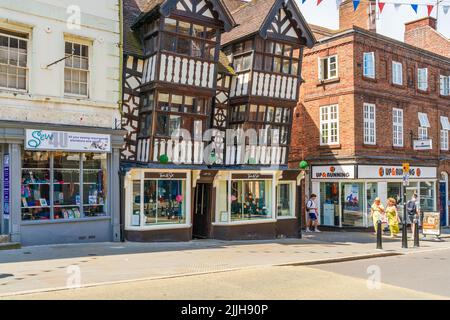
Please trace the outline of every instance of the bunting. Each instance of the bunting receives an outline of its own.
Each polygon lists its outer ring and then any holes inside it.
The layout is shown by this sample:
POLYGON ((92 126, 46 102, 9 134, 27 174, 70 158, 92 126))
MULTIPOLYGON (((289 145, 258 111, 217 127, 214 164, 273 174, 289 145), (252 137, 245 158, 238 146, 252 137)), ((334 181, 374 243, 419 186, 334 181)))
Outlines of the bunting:
MULTIPOLYGON (((413 9, 416 14, 418 14, 419 5, 420 6, 426 6, 427 8, 428 16, 432 16, 431 15, 436 5, 434 4, 422 4, 414 3, 410 4, 403 2, 383 2, 379 1, 378 4, 379 14, 381 14, 385 8, 386 4, 393 5, 396 11, 397 10, 398 11, 400 7, 405 5, 409 6, 413 9)), ((360 4, 361 0, 352 0, 354 10, 355 12, 358 8, 360 4)), ((450 5, 443 5, 443 12, 446 16, 449 12, 450 10, 450 5)), ((342 4, 343 0, 335 0, 337 8, 342 4)), ((315 5, 319 6, 323 1, 324 0, 317 0, 317 4, 315 5)), ((308 0, 301 0, 301 3, 303 4, 308 0)), ((388 0, 384 0, 382 1, 386 1, 388 0)))

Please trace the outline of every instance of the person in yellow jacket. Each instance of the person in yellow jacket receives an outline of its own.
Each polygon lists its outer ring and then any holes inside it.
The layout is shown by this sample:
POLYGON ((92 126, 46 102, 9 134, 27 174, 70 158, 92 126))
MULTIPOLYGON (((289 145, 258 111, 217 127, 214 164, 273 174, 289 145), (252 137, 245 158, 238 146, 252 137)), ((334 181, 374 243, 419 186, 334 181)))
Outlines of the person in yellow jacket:
POLYGON ((399 217, 398 213, 396 200, 392 198, 389 198, 388 201, 386 209, 386 216, 388 223, 391 235, 391 237, 395 237, 399 232, 399 217))
POLYGON ((373 224, 375 229, 375 235, 377 232, 377 223, 379 220, 383 222, 384 222, 385 218, 385 210, 381 202, 380 198, 377 197, 371 207, 371 216, 373 220, 373 224))

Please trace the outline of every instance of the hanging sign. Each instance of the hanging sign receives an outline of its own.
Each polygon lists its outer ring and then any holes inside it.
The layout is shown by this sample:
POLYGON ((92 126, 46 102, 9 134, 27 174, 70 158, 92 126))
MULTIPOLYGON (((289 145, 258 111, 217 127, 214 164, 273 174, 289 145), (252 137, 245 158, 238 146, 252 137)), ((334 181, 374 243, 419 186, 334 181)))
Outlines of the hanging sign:
POLYGON ((25 150, 44 151, 50 151, 57 150, 62 151, 85 152, 111 152, 111 135, 88 133, 71 132, 28 129, 27 128, 26 133, 25 150))
POLYGON ((9 207, 10 201, 10 156, 9 154, 5 154, 3 160, 3 192, 3 218, 7 221, 10 217, 10 205, 9 207))

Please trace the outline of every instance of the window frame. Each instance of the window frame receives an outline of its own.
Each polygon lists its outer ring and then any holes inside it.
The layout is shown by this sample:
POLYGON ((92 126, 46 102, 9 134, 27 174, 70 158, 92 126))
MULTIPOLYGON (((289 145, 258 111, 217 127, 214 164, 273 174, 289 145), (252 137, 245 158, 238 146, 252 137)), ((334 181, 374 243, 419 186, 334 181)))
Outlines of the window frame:
POLYGON ((364 132, 364 144, 367 145, 376 145, 376 140, 377 142, 376 135, 376 105, 371 103, 364 103, 363 108, 363 112, 364 124, 363 128, 364 132), (373 135, 370 134, 373 129, 373 135), (372 124, 373 128, 370 127, 372 124), (365 116, 368 115, 368 117, 365 116), (368 109, 370 110, 365 110, 368 109), (365 126, 367 125, 368 127, 365 126))
POLYGON ((334 80, 339 78, 339 69, 338 56, 339 55, 336 54, 325 57, 319 57, 318 60, 318 75, 319 81, 329 81, 334 80), (330 68, 331 62, 329 61, 333 58, 335 58, 336 62, 335 63, 335 69, 336 75, 332 77, 328 76, 330 75, 330 68), (324 70, 324 66, 322 64, 323 60, 325 62, 326 60, 328 77, 325 78, 324 70))
POLYGON ((339 104, 331 104, 333 105, 321 106, 319 110, 320 122, 320 146, 331 146, 340 144, 340 140, 339 111, 339 104), (331 124, 336 124, 336 141, 332 142, 332 134, 331 136, 332 128, 331 124), (327 142, 323 142, 324 134, 323 125, 327 124, 327 142), (331 108, 336 107, 336 118, 331 120, 331 108), (323 114, 324 116, 323 110, 326 110, 327 120, 323 120, 323 114))
POLYGON ((393 108, 392 115, 392 122, 393 142, 393 146, 396 147, 404 147, 404 110, 399 108, 393 108), (400 121, 396 121, 396 118, 400 118, 401 115, 401 123, 400 121), (401 137, 398 137, 400 133, 401 137), (397 131, 397 135, 396 137, 396 133, 397 131), (395 130, 397 129, 398 131, 395 130))
MULTIPOLYGON (((66 64, 67 59, 65 61, 63 71, 63 93, 64 97, 73 98, 77 98, 90 99, 91 91, 91 71, 92 49, 92 43, 71 37, 64 38, 64 48, 65 48, 68 43, 72 44, 72 49, 74 45, 79 45, 81 50, 83 50, 83 47, 87 47, 88 53, 86 58, 88 64, 87 69, 77 68, 72 67, 74 66, 68 67, 66 64), (83 72, 87 72, 86 81, 87 79, 86 88, 86 95, 82 94, 78 94, 70 92, 66 92, 66 81, 65 74, 66 70, 83 72)), ((68 52, 67 54, 64 49, 64 53, 67 58, 68 52)), ((78 86, 83 82, 78 81, 78 86)), ((82 54, 78 57, 83 58, 82 54)), ((71 79, 70 81, 71 85, 73 82, 71 79)))
POLYGON ((428 68, 426 67, 424 68, 418 68, 417 75, 417 82, 418 90, 425 92, 427 92, 429 87, 428 80, 428 68), (425 73, 424 74, 420 73, 422 72, 425 71, 425 73), (425 79, 422 79, 422 77, 425 77, 425 79))
MULTIPOLYGON (((8 85, 8 71, 9 67, 11 67, 25 70, 25 89, 17 88, 12 88, 0 86, 0 90, 15 92, 25 93, 29 91, 30 67, 30 34, 27 32, 13 31, 15 30, 0 29, 0 35, 6 37, 16 39, 19 41, 26 41, 26 66, 24 67, 19 66, 19 60, 17 65, 14 66, 8 63, 4 64, 5 63, 0 63, 0 65, 5 66, 6 70, 6 80, 8 85)), ((8 40, 8 61, 10 54, 10 40, 8 40)), ((17 82, 19 77, 17 76, 17 82)), ((19 51, 18 54, 19 57, 19 51)))
POLYGON ((296 216, 296 185, 295 181, 279 181, 277 186, 276 187, 276 219, 284 219, 295 218, 296 216), (280 186, 283 185, 288 185, 289 187, 289 202, 290 200, 289 206, 290 206, 289 210, 289 215, 280 215, 278 206, 280 195, 280 186))
POLYGON ((448 131, 449 130, 441 129, 440 132, 440 150, 444 151, 448 151, 449 149, 448 131))
POLYGON ((403 86, 403 64, 400 62, 392 60, 392 84, 400 86, 403 86), (398 79, 401 82, 397 82, 398 79), (401 71, 398 73, 396 72, 401 71), (398 77, 399 79, 396 78, 398 77))
POLYGON ((418 129, 418 140, 421 141, 428 140, 428 128, 426 127, 419 126, 418 129))
POLYGON ((441 96, 446 97, 450 96, 450 76, 448 76, 440 75, 440 89, 439 91, 441 96))
MULTIPOLYGON (((363 55, 363 76, 367 78, 374 79, 376 78, 376 72, 375 53, 373 52, 364 52, 363 55), (371 74, 367 73, 366 62, 366 57, 371 57, 372 66, 371 67, 373 73, 371 74)), ((370 71, 370 68, 369 69, 370 71)))

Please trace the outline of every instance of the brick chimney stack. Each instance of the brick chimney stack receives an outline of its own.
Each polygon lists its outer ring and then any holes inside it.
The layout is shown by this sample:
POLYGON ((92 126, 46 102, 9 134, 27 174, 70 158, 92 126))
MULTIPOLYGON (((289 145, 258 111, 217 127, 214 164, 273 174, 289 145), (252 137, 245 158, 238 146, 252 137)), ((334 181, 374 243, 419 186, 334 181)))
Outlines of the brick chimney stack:
POLYGON ((359 5, 356 11, 354 9, 353 0, 346 0, 341 3, 339 10, 339 29, 342 30, 350 29, 355 26, 371 31, 376 32, 376 0, 362 0, 359 5))
POLYGON ((450 40, 448 39, 437 31, 437 20, 432 17, 427 17, 412 21, 405 24, 405 29, 404 42, 411 45, 439 54, 446 57, 450 58, 450 40))

